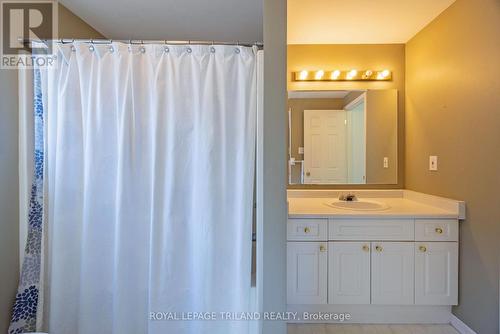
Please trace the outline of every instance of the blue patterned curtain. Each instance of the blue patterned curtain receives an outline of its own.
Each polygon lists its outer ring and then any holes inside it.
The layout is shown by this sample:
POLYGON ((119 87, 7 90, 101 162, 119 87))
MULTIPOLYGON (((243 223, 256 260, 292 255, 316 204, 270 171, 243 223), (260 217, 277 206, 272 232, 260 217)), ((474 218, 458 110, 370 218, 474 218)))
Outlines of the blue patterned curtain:
POLYGON ((34 70, 34 175, 31 190, 28 219, 28 232, 24 258, 18 290, 12 312, 12 316, 8 334, 28 333, 36 331, 36 322, 39 299, 41 266, 41 252, 43 221, 43 189, 44 159, 44 116, 42 98, 40 70, 34 70))

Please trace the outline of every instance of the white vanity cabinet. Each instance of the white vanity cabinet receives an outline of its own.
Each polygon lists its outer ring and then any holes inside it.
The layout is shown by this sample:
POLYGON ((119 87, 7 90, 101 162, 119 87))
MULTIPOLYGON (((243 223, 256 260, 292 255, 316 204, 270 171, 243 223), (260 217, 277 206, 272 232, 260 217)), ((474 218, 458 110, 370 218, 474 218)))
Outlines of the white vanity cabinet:
POLYGON ((287 230, 287 286, 288 304, 319 304, 342 305, 352 304, 365 305, 456 305, 458 298, 458 219, 405 219, 354 218, 333 218, 305 219, 297 218, 289 219, 287 230))

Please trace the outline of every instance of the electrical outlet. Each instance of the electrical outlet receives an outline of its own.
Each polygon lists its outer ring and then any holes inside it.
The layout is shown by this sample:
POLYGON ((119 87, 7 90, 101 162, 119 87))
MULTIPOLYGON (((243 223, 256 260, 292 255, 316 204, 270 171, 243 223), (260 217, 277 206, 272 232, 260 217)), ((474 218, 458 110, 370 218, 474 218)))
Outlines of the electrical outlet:
POLYGON ((304 147, 299 147, 298 150, 298 154, 304 154, 304 147))
POLYGON ((436 156, 429 156, 429 170, 432 171, 437 171, 438 169, 438 157, 436 156))
POLYGON ((384 157, 383 162, 383 167, 387 169, 388 167, 389 169, 389 162, 388 157, 384 157))

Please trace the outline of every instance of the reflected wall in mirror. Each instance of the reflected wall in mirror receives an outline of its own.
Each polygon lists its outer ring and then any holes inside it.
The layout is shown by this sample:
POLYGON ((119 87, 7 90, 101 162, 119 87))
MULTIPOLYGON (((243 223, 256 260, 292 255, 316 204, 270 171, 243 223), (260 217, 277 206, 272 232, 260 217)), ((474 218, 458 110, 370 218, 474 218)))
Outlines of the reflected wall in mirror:
POLYGON ((398 132, 397 125, 398 101, 396 88, 386 90, 350 90, 328 91, 288 91, 289 145, 289 161, 288 166, 289 184, 397 184, 397 144, 398 132))

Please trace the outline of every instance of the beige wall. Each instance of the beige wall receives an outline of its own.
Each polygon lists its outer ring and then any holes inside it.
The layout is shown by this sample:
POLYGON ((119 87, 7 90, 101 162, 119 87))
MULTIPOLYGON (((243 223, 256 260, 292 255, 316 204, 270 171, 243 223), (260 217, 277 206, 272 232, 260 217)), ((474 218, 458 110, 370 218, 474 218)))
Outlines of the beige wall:
MULTIPOLYGON (((404 184, 404 125, 405 105, 404 101, 405 95, 405 44, 385 44, 380 45, 288 45, 287 66, 287 82, 288 90, 348 90, 371 89, 398 89, 398 184, 386 185, 350 185, 351 188, 401 188, 404 184), (310 70, 324 69, 328 70, 337 69, 390 69, 393 73, 393 81, 353 82, 349 81, 339 82, 291 82, 291 72, 298 71, 305 69, 310 70)), ((304 187, 338 188, 343 186, 326 185, 322 186, 308 185, 304 187)))
MULTIPOLYGON (((17 287, 19 270, 19 242, 18 167, 18 85, 16 70, 0 70, 0 159, 1 163, 0 172, 0 266, 0 333, 6 333, 10 317, 10 313, 17 287)), ((102 38, 102 36, 91 27, 60 4, 59 8, 59 37, 70 38, 102 38)))
POLYGON ((388 90, 367 90, 366 95, 366 179, 368 184, 392 184, 397 183, 398 129, 398 118, 397 107, 398 92, 393 88, 388 90), (388 168, 383 167, 384 156, 388 158, 388 168))
MULTIPOLYGON (((286 187, 286 128, 287 120, 285 111, 286 105, 286 0, 264 0, 264 14, 263 25, 265 50, 264 55, 264 81, 262 130, 259 134, 263 158, 258 164, 257 168, 262 171, 262 175, 258 174, 257 185, 262 187, 262 191, 258 191, 257 202, 257 216, 263 220, 263 226, 260 244, 262 253, 258 252, 257 277, 262 279, 262 290, 258 292, 258 297, 262 302, 263 312, 282 312, 286 310, 286 244, 286 230, 287 210, 286 187)), ((262 334, 286 334, 286 323, 281 321, 269 321, 262 322, 262 334)))
POLYGON ((17 74, 16 70, 0 70, 0 176, 0 333, 6 333, 12 305, 17 287, 19 268, 19 255, 18 250, 19 246, 18 203, 18 151, 17 139, 18 133, 17 129, 18 123, 17 74))
POLYGON ((344 105, 347 105, 365 92, 366 91, 351 91, 345 96, 343 100, 344 100, 344 105))
POLYGON ((453 313, 479 334, 499 333, 499 290, 500 206, 498 194, 500 187, 500 3, 496 0, 458 0, 407 44, 406 57, 407 70, 406 77, 406 187, 414 190, 464 200, 467 206, 467 219, 460 224, 460 247, 459 306, 453 308, 453 313), (428 172, 428 155, 438 155, 438 172, 428 172))

